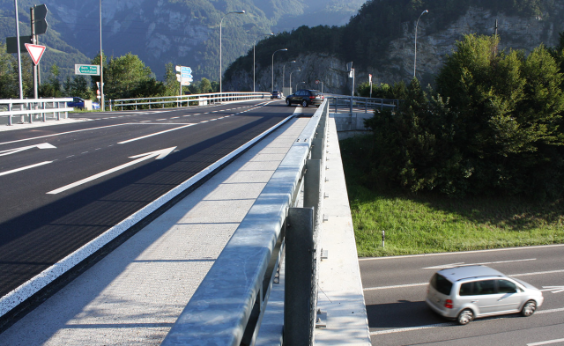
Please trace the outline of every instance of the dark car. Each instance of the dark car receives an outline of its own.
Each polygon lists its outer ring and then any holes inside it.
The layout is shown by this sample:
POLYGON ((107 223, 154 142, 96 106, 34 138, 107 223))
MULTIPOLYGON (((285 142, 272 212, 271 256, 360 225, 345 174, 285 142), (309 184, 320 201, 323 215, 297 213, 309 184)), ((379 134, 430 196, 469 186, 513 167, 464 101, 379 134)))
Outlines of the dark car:
POLYGON ((276 90, 272 91, 271 99, 278 98, 276 99, 281 99, 283 96, 282 92, 278 91, 279 90, 276 90))
POLYGON ((67 106, 76 108, 83 109, 85 108, 85 104, 83 99, 79 97, 73 97, 73 101, 71 102, 67 102, 67 106))
POLYGON ((308 107, 309 105, 313 105, 320 106, 324 99, 324 96, 317 90, 310 90, 302 89, 304 90, 299 90, 295 93, 290 95, 286 98, 286 103, 289 107, 292 104, 299 104, 304 107, 308 107))

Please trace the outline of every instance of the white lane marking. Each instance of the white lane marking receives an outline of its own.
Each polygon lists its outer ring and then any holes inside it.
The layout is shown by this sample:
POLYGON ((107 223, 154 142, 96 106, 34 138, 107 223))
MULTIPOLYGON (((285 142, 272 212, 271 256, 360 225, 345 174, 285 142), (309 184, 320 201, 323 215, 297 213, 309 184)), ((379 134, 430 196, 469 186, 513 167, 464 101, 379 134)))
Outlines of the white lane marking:
POLYGON ((13 141, 5 142, 0 143, 0 145, 4 145, 9 144, 21 142, 50 137, 80 132, 89 131, 114 127, 119 126, 127 125, 127 123, 122 123, 124 124, 116 124, 107 126, 97 127, 86 129, 76 130, 58 133, 40 136, 23 139, 13 141))
POLYGON ((388 289, 400 288, 411 287, 424 286, 428 285, 428 281, 424 283, 405 284, 401 285, 384 286, 380 286, 367 288, 362 289, 365 291, 381 290, 388 289))
POLYGON ((181 117, 178 116, 176 117, 169 118, 172 120, 173 119, 177 119, 181 117))
POLYGON ((34 148, 43 149, 55 149, 56 147, 48 143, 42 143, 40 144, 23 147, 11 149, 0 151, 0 156, 5 156, 16 153, 20 152, 34 148))
POLYGON ((540 291, 550 291, 553 293, 560 293, 564 292, 564 286, 542 286, 543 289, 540 291))
MULTIPOLYGON (((445 323, 441 323, 412 327, 398 328, 375 331, 368 333, 371 335, 380 335, 396 333, 413 331, 427 329, 444 327, 451 326, 456 326, 456 324, 447 322, 445 323)), ((551 313, 560 312, 564 311, 564 308, 558 308, 554 309, 537 311, 534 315, 540 314, 544 314, 551 313)))
POLYGON ((124 141, 120 142, 117 143, 119 144, 125 144, 139 140, 151 137, 178 130, 186 128, 192 126, 196 125, 194 124, 189 124, 187 125, 178 127, 173 129, 162 131, 155 133, 139 137, 124 141))
POLYGON ((555 244, 553 245, 541 245, 537 246, 517 247, 496 249, 480 250, 470 251, 452 252, 436 253, 420 254, 412 255, 396 256, 378 257, 374 257, 360 258, 359 261, 385 260, 391 260, 401 258, 427 257, 436 256, 444 256, 466 254, 481 253, 488 252, 511 251, 519 250, 520 251, 531 249, 545 248, 560 247, 564 247, 564 244, 555 244))
POLYGON ((536 272, 512 274, 508 274, 506 275, 516 277, 525 276, 542 275, 547 274, 564 273, 564 269, 562 270, 554 270, 548 271, 536 272))
POLYGON ((399 328, 382 330, 378 331, 371 332, 369 333, 371 336, 376 335, 392 334, 393 333, 405 332, 419 330, 442 327, 451 326, 454 324, 452 323, 437 323, 439 324, 423 325, 425 326, 413 327, 399 328))
POLYGON ((12 170, 3 172, 0 172, 0 176, 8 175, 11 174, 29 169, 45 165, 52 163, 54 161, 46 161, 40 163, 22 167, 17 169, 12 170))
POLYGON ((168 119, 156 119, 156 121, 163 121, 168 119))
POLYGON ((564 338, 560 339, 556 339, 544 341, 532 343, 528 343, 527 346, 536 346, 552 344, 563 342, 564 342, 564 338))
POLYGON ((58 194, 65 191, 89 182, 123 169, 136 164, 143 161, 153 158, 157 159, 161 159, 165 157, 177 147, 173 147, 164 149, 137 155, 129 157, 136 160, 127 163, 113 168, 94 175, 76 182, 48 192, 46 194, 58 194))
POLYGON ((457 266, 462 266, 483 265, 490 264, 509 263, 520 262, 531 261, 535 261, 536 259, 537 258, 532 258, 530 259, 512 260, 487 262, 473 263, 465 264, 465 262, 460 262, 442 265, 429 267, 421 268, 424 269, 442 269, 453 268, 457 266))

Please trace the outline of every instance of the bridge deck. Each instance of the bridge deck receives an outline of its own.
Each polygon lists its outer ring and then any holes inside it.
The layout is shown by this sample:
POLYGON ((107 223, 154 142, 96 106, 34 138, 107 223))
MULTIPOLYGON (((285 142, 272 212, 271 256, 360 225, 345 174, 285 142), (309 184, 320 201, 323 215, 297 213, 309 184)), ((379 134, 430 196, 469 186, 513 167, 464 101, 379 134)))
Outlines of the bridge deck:
POLYGON ((103 259, 0 335, 0 345, 105 345, 160 344, 221 251, 310 118, 296 118, 260 142, 180 202, 103 259))

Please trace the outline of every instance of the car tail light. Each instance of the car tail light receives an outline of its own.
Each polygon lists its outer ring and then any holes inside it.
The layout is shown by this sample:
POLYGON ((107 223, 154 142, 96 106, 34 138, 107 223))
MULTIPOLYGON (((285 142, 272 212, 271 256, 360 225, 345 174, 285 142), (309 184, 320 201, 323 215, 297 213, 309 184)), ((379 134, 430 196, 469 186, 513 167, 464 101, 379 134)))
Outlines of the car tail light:
POLYGON ((315 99, 315 96, 311 96, 308 98, 312 99, 315 99))
POLYGON ((445 308, 452 309, 453 307, 453 301, 451 299, 447 299, 445 302, 445 308))

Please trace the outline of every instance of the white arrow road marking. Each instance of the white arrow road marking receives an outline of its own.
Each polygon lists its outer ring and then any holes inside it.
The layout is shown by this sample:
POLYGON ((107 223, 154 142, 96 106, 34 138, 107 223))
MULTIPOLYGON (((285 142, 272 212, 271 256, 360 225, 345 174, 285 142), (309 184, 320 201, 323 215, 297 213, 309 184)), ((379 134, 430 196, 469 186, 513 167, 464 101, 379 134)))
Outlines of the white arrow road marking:
POLYGON ((34 148, 43 149, 55 149, 56 147, 48 143, 42 143, 40 144, 17 148, 5 150, 0 151, 0 156, 5 156, 16 153, 20 152, 34 148))
POLYGON ((540 291, 552 291, 552 293, 560 293, 564 292, 564 286, 542 286, 543 289, 540 291))
POLYGON ((14 173, 25 170, 41 166, 49 164, 53 162, 54 161, 47 161, 27 166, 23 167, 13 170, 2 172, 0 172, 0 176, 8 175, 14 173))
POLYGON ((477 263, 465 264, 465 262, 460 262, 442 265, 430 267, 426 267, 422 269, 432 269, 430 270, 437 269, 442 269, 453 268, 457 266, 462 266, 462 265, 466 266, 479 265, 496 264, 505 263, 511 263, 518 262, 533 261, 537 259, 535 258, 530 258, 532 259, 513 260, 503 261, 483 262, 477 263))
POLYGON ((97 179, 104 176, 134 165, 140 162, 153 158, 157 159, 161 159, 165 157, 173 151, 177 146, 169 148, 160 150, 129 157, 136 160, 130 162, 113 168, 76 182, 62 187, 46 193, 48 194, 58 194, 65 191, 97 179))

